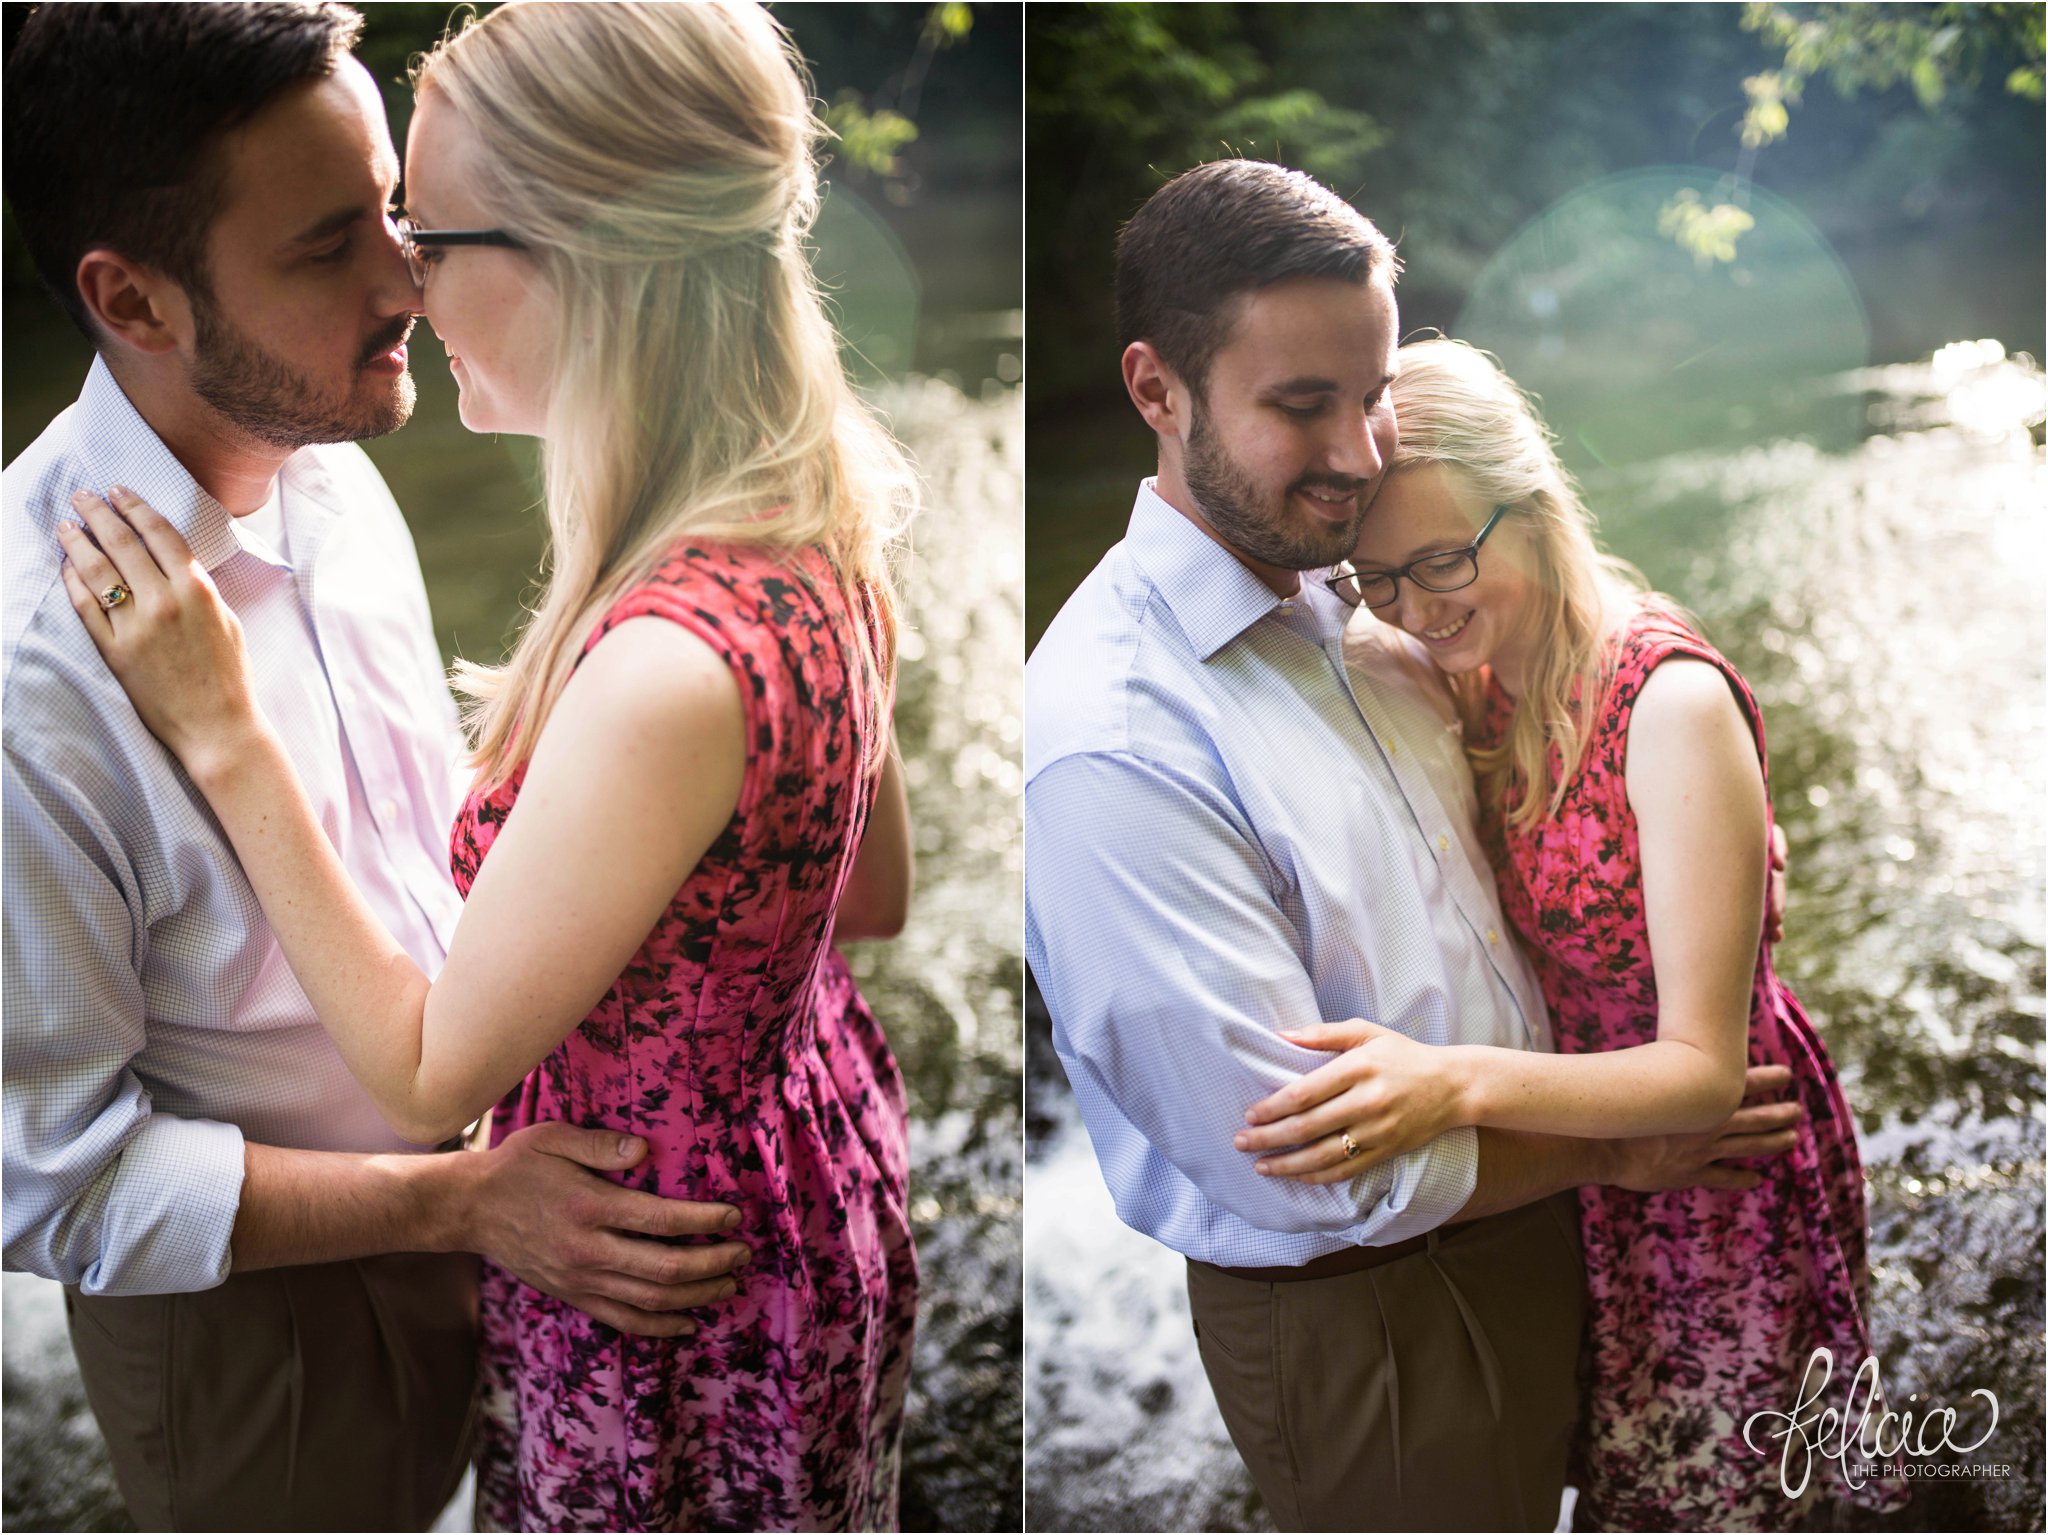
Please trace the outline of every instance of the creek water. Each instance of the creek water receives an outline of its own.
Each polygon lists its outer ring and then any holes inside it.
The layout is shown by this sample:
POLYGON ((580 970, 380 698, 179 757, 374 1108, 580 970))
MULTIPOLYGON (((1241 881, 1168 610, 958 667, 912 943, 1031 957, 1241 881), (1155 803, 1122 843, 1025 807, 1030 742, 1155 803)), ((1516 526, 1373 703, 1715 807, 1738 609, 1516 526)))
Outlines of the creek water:
MULTIPOLYGON (((928 490, 901 572, 905 616, 897 720, 916 828, 919 885, 910 923, 896 941, 849 946, 849 959, 906 1072, 912 1111, 912 1218, 923 1266, 919 1327, 904 1448, 903 1515, 905 1529, 994 1530, 1019 1528, 1021 1493, 1020 1045, 1017 1021, 1022 998, 1019 776, 1023 598, 1021 409, 1016 389, 987 387, 974 399, 945 382, 919 378, 879 388, 876 398, 917 460, 928 490)), ((419 368, 424 399, 414 426, 372 449, 414 526, 444 642, 494 635, 510 613, 539 549, 523 456, 461 433, 453 421, 444 370, 419 368)), ((4 1279, 4 1523, 11 1529, 131 1530, 73 1365, 55 1283, 13 1272, 4 1279)), ((457 1509, 445 1528, 469 1528, 457 1509)))
MULTIPOLYGON (((1856 369, 1812 381, 1753 415, 1741 438, 1581 474, 1605 543, 1689 607, 1755 687, 1766 714, 1774 804, 1791 840, 1791 900, 1777 966, 1819 1022, 1861 1125, 1873 1225, 1872 1321, 1884 1385, 1895 1403, 1960 1408, 1959 1444, 1988 1425, 1980 1389, 1996 1395, 1997 1428, 1966 1461, 2005 1467, 1977 1480, 1932 1475, 1885 1528, 2034 1530, 2043 1527, 2043 845, 2048 832, 2048 702, 2044 679, 2048 506, 2040 367, 1992 342, 1960 342, 1911 365, 1856 369), (1855 433, 1808 428, 1857 421, 1855 433)), ((1117 1222, 1033 991, 1027 1044, 1027 1412, 1031 1439, 1028 1508, 1034 1530, 1263 1529, 1272 1527, 1225 1434, 1194 1350, 1180 1257, 1117 1222)), ((1135 472, 1125 481, 1032 487, 1033 626, 1120 528, 1135 472), (1035 589, 1041 571, 1067 575, 1050 602, 1035 589)), ((1055 457, 1034 424, 1034 462, 1055 457)))

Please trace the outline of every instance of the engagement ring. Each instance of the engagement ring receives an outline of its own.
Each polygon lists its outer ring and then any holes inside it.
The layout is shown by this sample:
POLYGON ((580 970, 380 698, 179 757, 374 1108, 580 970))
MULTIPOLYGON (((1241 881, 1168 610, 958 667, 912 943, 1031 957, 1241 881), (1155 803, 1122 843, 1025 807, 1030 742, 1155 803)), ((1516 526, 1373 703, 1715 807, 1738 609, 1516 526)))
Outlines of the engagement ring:
POLYGON ((1345 1158, 1352 1159, 1359 1155, 1360 1150, 1348 1131, 1340 1131, 1340 1137, 1344 1150, 1345 1158))
POLYGON ((98 600, 103 609, 109 611, 129 600, 131 594, 127 586, 117 583, 99 595, 98 600))

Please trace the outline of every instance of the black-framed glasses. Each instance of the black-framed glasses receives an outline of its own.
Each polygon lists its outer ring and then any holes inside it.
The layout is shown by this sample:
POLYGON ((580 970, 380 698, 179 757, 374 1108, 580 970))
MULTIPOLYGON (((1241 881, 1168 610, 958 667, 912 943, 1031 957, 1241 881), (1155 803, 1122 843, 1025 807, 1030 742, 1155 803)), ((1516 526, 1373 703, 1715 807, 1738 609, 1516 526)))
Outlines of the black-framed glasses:
POLYGON ((431 262, 426 252, 447 247, 467 246, 472 247, 485 246, 523 250, 528 248, 524 242, 503 230, 458 230, 424 229, 411 217, 399 217, 393 222, 415 285, 424 287, 431 262))
POLYGON ((1325 580, 1328 587, 1350 606, 1377 609, 1391 605, 1398 597, 1399 582, 1406 578, 1425 591, 1447 594, 1473 584, 1478 574, 1477 552, 1509 509, 1509 505, 1498 505, 1471 544, 1461 549, 1428 555, 1394 571, 1360 573, 1350 561, 1336 566, 1325 580))

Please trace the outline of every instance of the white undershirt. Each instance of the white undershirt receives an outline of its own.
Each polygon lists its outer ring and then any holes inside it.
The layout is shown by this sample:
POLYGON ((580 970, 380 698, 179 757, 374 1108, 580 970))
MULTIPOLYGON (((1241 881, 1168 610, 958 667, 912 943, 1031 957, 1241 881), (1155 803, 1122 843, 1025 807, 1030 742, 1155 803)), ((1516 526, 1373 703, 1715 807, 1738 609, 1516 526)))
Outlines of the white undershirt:
POLYGON ((282 518, 281 497, 277 483, 274 479, 269 499, 260 508, 236 519, 237 533, 245 547, 271 563, 290 568, 291 564, 288 535, 282 518))

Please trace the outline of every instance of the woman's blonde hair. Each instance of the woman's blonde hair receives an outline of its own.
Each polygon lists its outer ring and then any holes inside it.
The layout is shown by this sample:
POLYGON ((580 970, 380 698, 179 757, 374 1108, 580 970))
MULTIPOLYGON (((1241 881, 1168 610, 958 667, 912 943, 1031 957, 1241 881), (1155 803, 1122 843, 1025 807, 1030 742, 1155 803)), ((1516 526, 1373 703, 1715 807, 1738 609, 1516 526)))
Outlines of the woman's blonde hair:
MULTIPOLYGON (((1483 797, 1504 805, 1512 785, 1522 786, 1513 804, 1505 805, 1509 827, 1521 831, 1554 814, 1582 761, 1606 678, 1604 621, 1613 599, 1677 610, 1654 594, 1633 567, 1597 549, 1591 519, 1532 402, 1489 355, 1463 343, 1439 337, 1402 346, 1392 391, 1400 439, 1391 471, 1397 474, 1430 464, 1442 468, 1483 505, 1509 507, 1507 521, 1523 529, 1534 606, 1522 621, 1537 639, 1507 729, 1496 747, 1467 749, 1483 797)), ((1450 679, 1471 740, 1485 703, 1483 679, 1476 672, 1450 679)))
MULTIPOLYGON (((821 547, 846 595, 865 693, 879 710, 893 675, 896 611, 888 558, 916 503, 916 481, 902 452, 846 380, 804 243, 819 203, 817 148, 824 135, 800 55, 781 26, 750 0, 608 4, 520 0, 466 25, 414 66, 414 90, 438 95, 475 133, 476 193, 500 226, 523 240, 559 299, 561 316, 542 459, 550 554, 546 589, 503 666, 456 665, 481 786, 500 785, 527 759, 596 621, 684 538, 793 551, 821 547)), ((886 728, 872 738, 873 767, 886 747, 886 728)))

